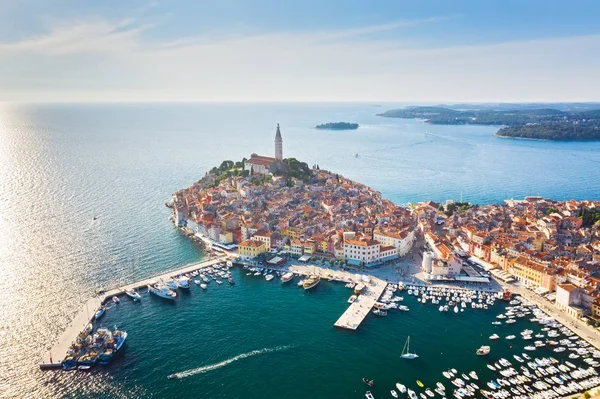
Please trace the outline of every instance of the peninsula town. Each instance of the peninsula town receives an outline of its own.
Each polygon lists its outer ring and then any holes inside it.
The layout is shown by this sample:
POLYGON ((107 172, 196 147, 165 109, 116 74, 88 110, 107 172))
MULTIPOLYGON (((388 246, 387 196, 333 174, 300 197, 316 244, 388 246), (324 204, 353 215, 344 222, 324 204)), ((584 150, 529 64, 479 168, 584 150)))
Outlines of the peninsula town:
POLYGON ((505 284, 513 282, 551 300, 557 310, 597 326, 600 318, 600 201, 555 201, 536 196, 481 206, 448 200, 444 205, 430 201, 402 207, 383 198, 379 192, 315 165, 311 167, 293 158, 283 158, 283 138, 278 124, 275 139, 275 157, 253 155, 239 162, 225 161, 191 186, 173 194, 168 206, 172 207, 172 221, 192 234, 225 250, 236 251, 240 261, 279 264, 295 259, 306 262, 317 259, 334 267, 368 269, 390 267, 406 258, 418 255, 422 278, 428 282, 485 283, 494 278, 505 284))

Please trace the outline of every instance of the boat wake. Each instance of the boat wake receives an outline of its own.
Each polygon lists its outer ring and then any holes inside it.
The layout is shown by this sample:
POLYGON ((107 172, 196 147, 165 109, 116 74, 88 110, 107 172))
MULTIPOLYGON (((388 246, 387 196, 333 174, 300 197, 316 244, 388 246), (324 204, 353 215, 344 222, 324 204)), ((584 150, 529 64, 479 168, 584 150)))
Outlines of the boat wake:
POLYGON ((236 361, 250 357, 262 354, 274 352, 283 351, 290 348, 290 346, 280 346, 273 348, 265 348, 245 353, 235 356, 231 358, 218 363, 184 371, 170 375, 169 378, 175 378, 179 379, 207 372, 224 367, 236 361))

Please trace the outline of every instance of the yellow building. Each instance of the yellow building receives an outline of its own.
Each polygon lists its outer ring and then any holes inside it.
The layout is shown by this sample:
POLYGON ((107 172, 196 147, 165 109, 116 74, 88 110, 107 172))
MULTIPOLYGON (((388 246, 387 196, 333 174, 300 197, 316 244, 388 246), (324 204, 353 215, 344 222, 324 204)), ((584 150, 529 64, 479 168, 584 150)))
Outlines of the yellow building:
POLYGON ((287 228, 283 233, 283 235, 287 236, 292 240, 298 239, 297 238, 297 231, 293 230, 295 229, 287 228))
POLYGON ((518 280, 525 283, 526 285, 534 287, 542 287, 549 291, 553 291, 555 288, 555 284, 554 271, 549 267, 542 263, 535 261, 524 256, 520 256, 513 260, 510 271, 518 280))
POLYGON ((308 241, 304 243, 304 254, 308 254, 312 255, 315 252, 316 246, 314 241, 308 241))
POLYGON ((243 242, 238 245, 238 256, 244 257, 253 258, 261 254, 266 252, 265 244, 263 242, 255 240, 248 240, 243 242))

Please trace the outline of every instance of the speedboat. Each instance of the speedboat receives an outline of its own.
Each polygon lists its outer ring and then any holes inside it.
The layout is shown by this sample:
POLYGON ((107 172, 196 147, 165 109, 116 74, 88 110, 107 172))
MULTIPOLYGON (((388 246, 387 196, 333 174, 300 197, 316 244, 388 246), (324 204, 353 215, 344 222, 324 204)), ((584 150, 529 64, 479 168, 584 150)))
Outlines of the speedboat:
POLYGON ((162 284, 157 284, 153 285, 148 285, 148 292, 157 296, 167 299, 175 300, 177 294, 173 291, 166 285, 162 284))
POLYGON ((396 382, 396 387, 400 393, 404 393, 406 392, 406 388, 403 384, 397 383, 396 382))
POLYGON ((99 318, 104 315, 106 308, 103 306, 102 306, 96 311, 95 316, 96 321, 99 318))
POLYGON ((131 298, 135 301, 140 301, 141 299, 141 295, 134 289, 129 290, 125 291, 125 294, 131 298))
POLYGON ((409 389, 407 391, 410 398, 411 399, 418 399, 417 395, 416 394, 413 390, 409 389))
POLYGON ((281 282, 284 283, 291 281, 293 279, 294 275, 292 272, 288 272, 281 276, 281 282))
POLYGON ((169 379, 175 379, 180 378, 176 375, 178 374, 172 374, 167 377, 169 379))
POLYGON ((506 337, 507 340, 511 340, 515 338, 517 336, 513 335, 510 335, 506 337))
POLYGON ((495 334, 492 335, 488 338, 491 340, 495 340, 499 339, 499 335, 495 334))
POLYGON ((392 389, 390 392, 393 397, 398 398, 398 393, 394 390, 392 389))

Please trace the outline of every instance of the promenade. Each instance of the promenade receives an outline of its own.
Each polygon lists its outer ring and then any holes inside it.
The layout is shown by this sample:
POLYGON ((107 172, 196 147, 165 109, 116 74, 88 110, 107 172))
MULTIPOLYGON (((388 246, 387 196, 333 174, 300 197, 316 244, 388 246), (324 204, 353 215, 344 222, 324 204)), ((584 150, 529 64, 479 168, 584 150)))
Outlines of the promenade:
POLYGON ((164 279, 169 279, 174 276, 192 272, 228 260, 230 256, 220 256, 201 262, 188 265, 184 267, 167 271, 155 276, 109 290, 98 296, 89 299, 85 302, 80 311, 76 314, 71 323, 60 336, 49 352, 46 352, 40 365, 42 369, 60 368, 69 348, 76 339, 77 335, 90 323, 93 321, 96 311, 110 298, 114 296, 124 295, 127 290, 143 288, 149 284, 153 284, 164 279))
POLYGON ((297 274, 306 276, 311 275, 318 275, 324 279, 329 279, 346 283, 351 282, 364 284, 366 288, 341 316, 334 324, 334 326, 352 330, 356 330, 372 309, 375 303, 380 297, 387 286, 387 282, 377 277, 369 276, 371 282, 367 283, 360 279, 363 274, 314 266, 292 265, 288 269, 297 274))

